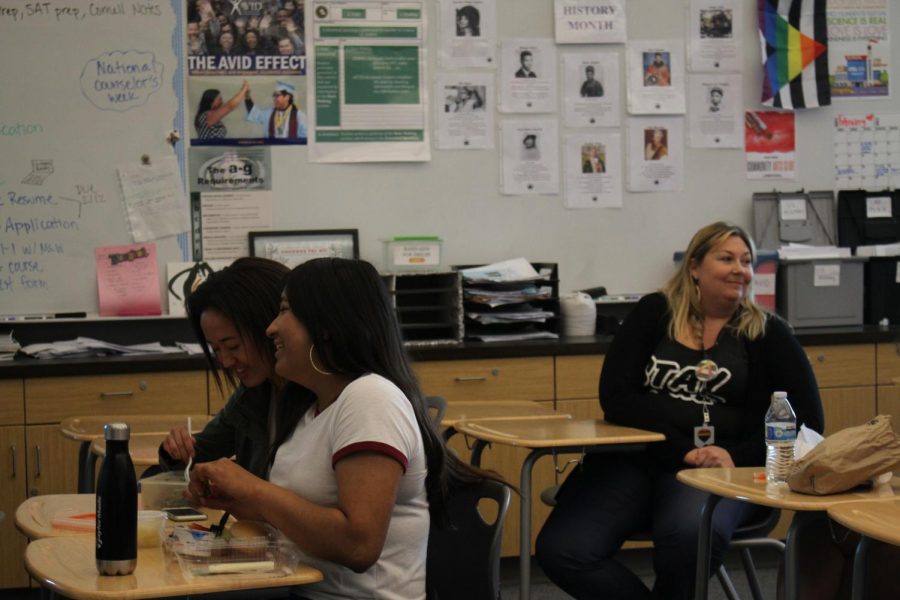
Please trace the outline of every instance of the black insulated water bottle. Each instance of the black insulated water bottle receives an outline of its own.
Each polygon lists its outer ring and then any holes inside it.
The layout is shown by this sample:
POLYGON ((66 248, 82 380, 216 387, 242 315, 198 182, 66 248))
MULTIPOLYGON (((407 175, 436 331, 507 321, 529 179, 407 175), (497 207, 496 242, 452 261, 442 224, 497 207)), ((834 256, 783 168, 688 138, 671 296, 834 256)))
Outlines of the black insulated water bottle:
POLYGON ((135 570, 137 559, 137 487, 134 469, 128 448, 130 429, 126 423, 109 423, 104 426, 106 453, 99 471, 96 494, 96 561, 98 572, 103 575, 127 575, 135 570))

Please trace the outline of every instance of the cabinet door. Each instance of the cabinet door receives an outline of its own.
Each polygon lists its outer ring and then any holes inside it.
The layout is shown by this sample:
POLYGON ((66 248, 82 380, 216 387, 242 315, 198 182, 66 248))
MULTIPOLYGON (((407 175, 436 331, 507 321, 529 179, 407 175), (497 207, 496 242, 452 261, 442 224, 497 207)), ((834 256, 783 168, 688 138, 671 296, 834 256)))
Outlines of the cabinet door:
POLYGON ((0 425, 20 425, 24 423, 24 410, 23 379, 4 379, 0 381, 0 425))
POLYGON ((876 395, 874 386, 825 389, 820 390, 825 418, 825 430, 824 435, 829 435, 847 427, 862 425, 876 415, 876 395))
POLYGON ((58 424, 41 426, 26 426, 27 448, 27 496, 77 493, 78 456, 79 442, 63 437, 58 424))
POLYGON ((900 385, 900 343, 881 343, 877 345, 877 372, 879 385, 900 385))
POLYGON ((554 360, 552 356, 527 358, 416 362, 414 367, 425 395, 442 395, 450 401, 469 400, 531 400, 535 401, 554 400, 554 360))
POLYGON ((871 385, 875 385, 875 344, 858 344, 856 345, 824 346, 810 346, 805 349, 820 388, 871 385))
POLYGON ((877 414, 888 414, 893 416, 892 423, 894 431, 900 434, 900 385, 895 386, 879 386, 877 392, 877 414))
POLYGON ((584 398, 598 400, 598 392, 599 378, 604 359, 604 355, 588 355, 584 356, 556 356, 556 372, 555 380, 557 401, 568 399, 575 399, 584 398))
POLYGON ((25 537, 15 528, 14 517, 16 509, 26 498, 25 434, 22 426, 0 427, 0 510, 4 515, 0 524, 0 588, 28 587, 28 578, 22 559, 26 543, 25 537))
POLYGON ((72 416, 148 414, 206 414, 208 410, 206 371, 184 371, 186 372, 143 373, 81 377, 57 377, 25 380, 26 414, 28 424, 55 423, 72 416))

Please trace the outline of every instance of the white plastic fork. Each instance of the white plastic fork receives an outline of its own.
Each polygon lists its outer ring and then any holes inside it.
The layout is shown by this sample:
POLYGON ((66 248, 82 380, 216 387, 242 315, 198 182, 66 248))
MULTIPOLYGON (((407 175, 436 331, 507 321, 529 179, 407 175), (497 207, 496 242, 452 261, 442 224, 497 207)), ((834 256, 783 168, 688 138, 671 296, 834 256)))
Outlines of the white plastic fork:
MULTIPOLYGON (((184 479, 186 483, 190 483, 190 470, 192 466, 193 460, 193 456, 190 456, 184 471, 184 479)), ((189 415, 187 418, 187 428, 189 436, 192 434, 192 420, 189 415)))

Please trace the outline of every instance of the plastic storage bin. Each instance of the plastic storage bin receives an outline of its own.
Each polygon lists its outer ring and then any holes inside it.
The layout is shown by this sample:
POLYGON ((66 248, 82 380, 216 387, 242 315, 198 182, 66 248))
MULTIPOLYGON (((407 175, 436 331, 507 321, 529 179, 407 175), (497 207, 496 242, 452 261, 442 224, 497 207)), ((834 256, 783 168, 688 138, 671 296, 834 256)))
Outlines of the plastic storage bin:
POLYGON ((257 537, 230 539, 226 537, 216 537, 209 532, 202 532, 183 527, 176 527, 168 539, 169 550, 175 554, 186 579, 191 580, 197 577, 214 576, 244 579, 256 577, 268 577, 288 575, 294 570, 299 562, 299 552, 291 542, 280 536, 274 529, 268 528, 268 533, 257 537))
POLYGON ((877 324, 886 317, 891 325, 900 324, 900 255, 890 257, 871 257, 865 265, 865 275, 864 279, 865 289, 865 324, 877 324))
POLYGON ((830 191, 787 193, 769 192, 753 194, 754 232, 754 240, 759 248, 775 250, 790 243, 795 243, 818 246, 836 245, 835 207, 834 194, 830 191))
POLYGON ((838 198, 838 231, 841 246, 855 248, 861 245, 892 244, 900 241, 900 190, 875 192, 860 190, 839 191, 838 198))
POLYGON ((778 312, 795 327, 858 325, 864 322, 863 298, 864 264, 867 259, 862 257, 847 257, 827 259, 804 259, 800 260, 782 259, 779 266, 777 281, 778 312))

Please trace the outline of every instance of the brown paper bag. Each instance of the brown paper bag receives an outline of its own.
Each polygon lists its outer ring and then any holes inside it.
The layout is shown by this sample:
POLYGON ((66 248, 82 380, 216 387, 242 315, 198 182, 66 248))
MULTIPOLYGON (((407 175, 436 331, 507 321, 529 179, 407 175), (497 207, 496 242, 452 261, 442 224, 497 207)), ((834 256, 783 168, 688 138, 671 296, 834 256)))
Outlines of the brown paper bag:
POLYGON ((879 415, 865 424, 844 429, 829 436, 801 459, 795 463, 787 480, 790 488, 794 491, 807 494, 824 495, 847 491, 885 472, 891 471, 900 464, 900 437, 891 429, 891 415, 879 415))

